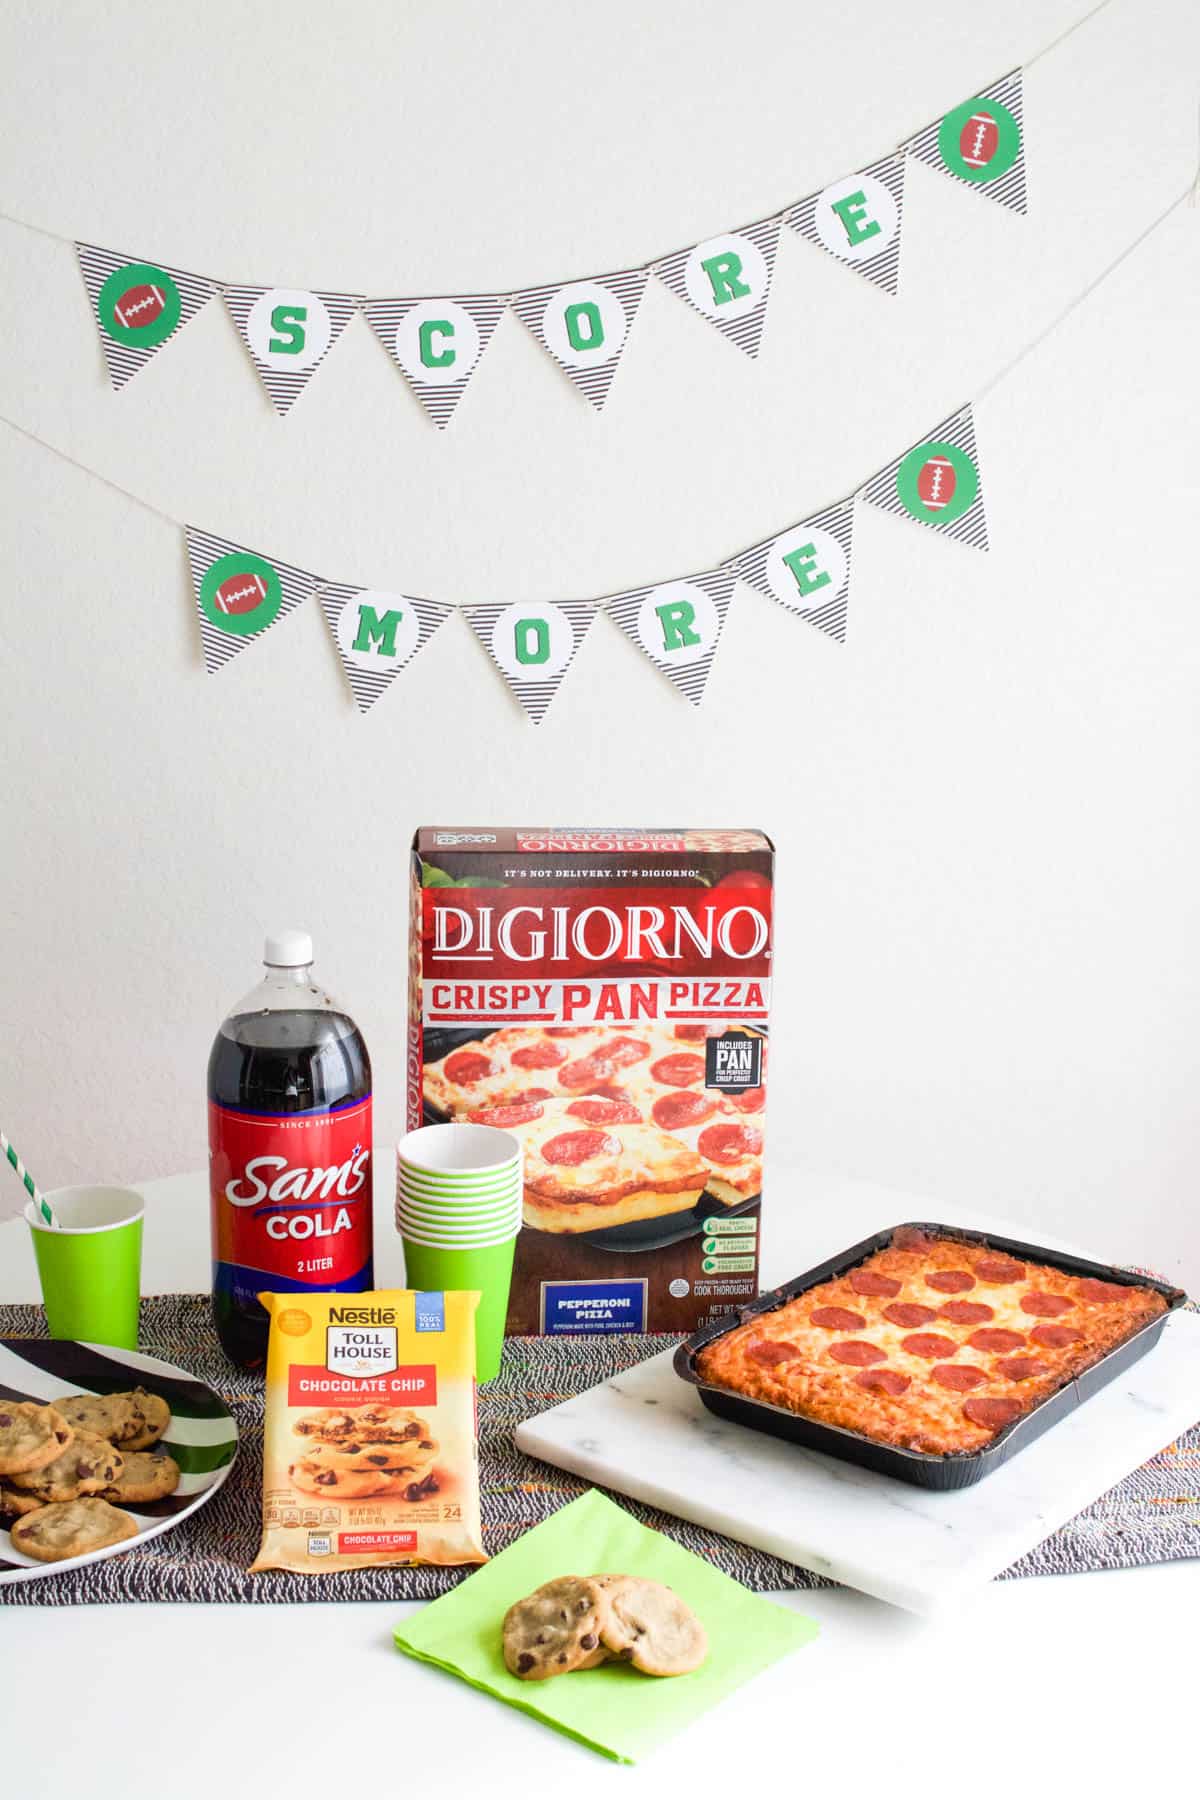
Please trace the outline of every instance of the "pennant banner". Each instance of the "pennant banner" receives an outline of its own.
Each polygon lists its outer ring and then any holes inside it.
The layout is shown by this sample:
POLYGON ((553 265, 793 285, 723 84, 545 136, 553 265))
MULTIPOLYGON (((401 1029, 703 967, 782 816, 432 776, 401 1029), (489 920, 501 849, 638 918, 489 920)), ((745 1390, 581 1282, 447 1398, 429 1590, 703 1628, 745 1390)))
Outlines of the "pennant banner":
POLYGON ((452 298, 407 298, 368 300, 362 305, 370 325, 437 427, 446 427, 507 306, 509 297, 472 295, 452 298))
POLYGON ((317 585, 311 574, 190 526, 185 526, 186 544, 199 619, 204 660, 208 674, 218 672, 255 638, 312 595, 317 585))
POLYGON ((784 215, 788 225, 807 241, 829 253, 893 296, 898 292, 901 238, 905 158, 902 152, 875 163, 807 197, 784 215))
POLYGON ((90 244, 75 243, 82 278, 100 331, 103 353, 112 387, 119 390, 147 363, 159 349, 196 315, 216 289, 206 278, 114 253, 90 244))
POLYGON ((595 409, 602 410, 650 274, 645 267, 570 283, 532 288, 512 295, 512 309, 595 409))
POLYGON ((972 409, 969 404, 938 426, 932 434, 878 472, 862 489, 864 499, 897 516, 910 518, 983 551, 989 549, 982 480, 974 430, 972 409))
POLYGON ((687 302, 753 358, 758 353, 768 301, 782 214, 720 236, 679 252, 653 265, 658 276, 673 293, 687 302))
POLYGON ((477 637, 526 713, 535 724, 541 722, 596 614, 596 606, 589 602, 562 602, 557 604, 517 603, 506 607, 493 604, 462 607, 477 637))
POLYGON ((636 589, 608 598, 603 604, 625 634, 666 675, 694 706, 701 703, 723 630, 736 578, 732 568, 722 567, 660 585, 636 589))
POLYGON ((738 577, 838 641, 845 642, 851 572, 854 502, 852 498, 837 503, 736 556, 726 566, 738 577))
POLYGON ((325 582, 318 588, 318 600, 359 712, 366 712, 390 685, 399 671, 423 649, 443 622, 457 609, 440 603, 379 590, 325 582))
POLYGON ((284 416, 357 310, 360 297, 296 289, 237 286, 224 288, 225 303, 277 413, 284 416))
POLYGON ((960 104, 908 142, 907 149, 920 160, 980 190, 989 197, 1024 215, 1027 210, 1023 132, 1023 100, 1022 69, 1016 68, 981 93, 960 104))

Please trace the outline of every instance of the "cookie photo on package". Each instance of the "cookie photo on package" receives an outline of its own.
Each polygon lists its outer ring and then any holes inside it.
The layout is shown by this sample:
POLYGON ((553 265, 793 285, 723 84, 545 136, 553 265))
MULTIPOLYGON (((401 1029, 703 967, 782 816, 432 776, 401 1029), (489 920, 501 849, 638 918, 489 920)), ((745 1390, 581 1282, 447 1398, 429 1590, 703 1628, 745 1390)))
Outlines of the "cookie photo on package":
POLYGON ((476 1292, 392 1290, 354 1294, 259 1294, 270 1317, 266 1383, 262 1542, 251 1570, 284 1569, 302 1573, 424 1564, 447 1566, 484 1563, 479 1501, 474 1367, 476 1292))

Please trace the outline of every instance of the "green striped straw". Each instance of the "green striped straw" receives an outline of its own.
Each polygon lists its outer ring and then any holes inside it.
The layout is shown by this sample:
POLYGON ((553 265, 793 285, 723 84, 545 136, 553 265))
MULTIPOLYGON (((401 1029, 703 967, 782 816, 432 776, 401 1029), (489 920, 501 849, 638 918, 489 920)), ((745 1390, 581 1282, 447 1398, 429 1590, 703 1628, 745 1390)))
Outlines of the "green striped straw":
POLYGON ((59 1223, 49 1203, 38 1188, 6 1134, 0 1128, 0 1147, 38 1209, 46 1225, 53 1229, 59 1229, 59 1223))

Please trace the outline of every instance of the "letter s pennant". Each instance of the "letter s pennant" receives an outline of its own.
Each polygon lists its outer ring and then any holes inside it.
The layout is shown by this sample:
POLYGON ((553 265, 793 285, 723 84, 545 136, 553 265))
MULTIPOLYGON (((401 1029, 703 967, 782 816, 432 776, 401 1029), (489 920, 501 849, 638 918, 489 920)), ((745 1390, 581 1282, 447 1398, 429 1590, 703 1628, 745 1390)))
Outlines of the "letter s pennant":
POLYGON ((721 637, 737 574, 730 568, 718 568, 667 583, 636 589, 607 598, 603 604, 628 638, 655 664, 695 707, 701 703, 721 637))
POLYGON ((431 600, 337 583, 321 583, 317 597, 359 712, 366 712, 388 688, 398 673, 423 649, 454 608, 431 600))
POLYGON ((524 711, 535 724, 541 723, 598 610, 593 602, 519 603, 508 606, 486 604, 467 606, 462 609, 478 639, 524 711))
POLYGON ((223 289, 226 306, 278 415, 286 414, 358 309, 360 296, 277 287, 233 286, 223 289))

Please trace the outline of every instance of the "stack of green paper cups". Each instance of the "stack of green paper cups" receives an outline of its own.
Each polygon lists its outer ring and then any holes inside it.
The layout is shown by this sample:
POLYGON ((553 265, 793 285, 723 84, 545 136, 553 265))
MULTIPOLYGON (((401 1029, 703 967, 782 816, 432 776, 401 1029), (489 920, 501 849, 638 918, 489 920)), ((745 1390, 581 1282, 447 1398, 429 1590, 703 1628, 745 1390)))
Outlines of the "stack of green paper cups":
POLYGON ((522 1220, 522 1153, 519 1141, 508 1132, 472 1123, 446 1123, 418 1128, 401 1141, 397 1151, 396 1228, 403 1239, 408 1287, 423 1291, 476 1290, 482 1295, 476 1315, 476 1379, 489 1380, 499 1372, 515 1242, 522 1220))

